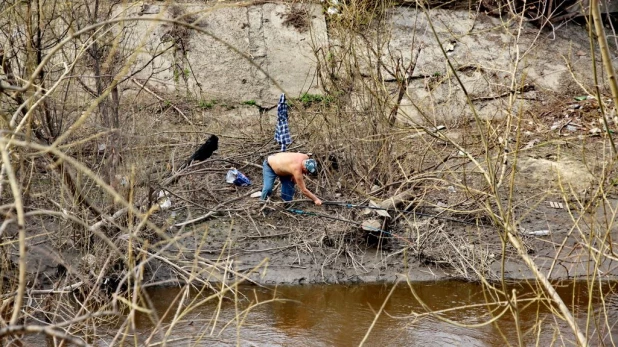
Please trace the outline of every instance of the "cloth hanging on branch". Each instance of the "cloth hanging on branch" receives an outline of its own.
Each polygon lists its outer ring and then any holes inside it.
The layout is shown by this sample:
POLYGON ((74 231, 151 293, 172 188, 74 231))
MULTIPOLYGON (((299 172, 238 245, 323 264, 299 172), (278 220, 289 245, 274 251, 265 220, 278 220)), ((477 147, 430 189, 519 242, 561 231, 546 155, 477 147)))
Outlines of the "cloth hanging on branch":
POLYGON ((288 121, 288 107, 286 103, 285 94, 281 94, 281 96, 278 105, 278 115, 276 128, 274 137, 275 141, 281 145, 281 152, 285 152, 288 145, 292 143, 291 135, 290 133, 288 121))

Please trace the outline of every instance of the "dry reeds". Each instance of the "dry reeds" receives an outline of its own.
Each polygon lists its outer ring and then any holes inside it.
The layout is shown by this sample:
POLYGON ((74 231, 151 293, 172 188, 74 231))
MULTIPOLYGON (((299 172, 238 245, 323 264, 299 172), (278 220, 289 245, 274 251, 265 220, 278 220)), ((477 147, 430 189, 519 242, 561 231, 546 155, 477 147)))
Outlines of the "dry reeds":
MULTIPOLYGON (((365 217, 357 211, 336 211, 338 220, 321 230, 293 215, 286 221, 268 219, 268 210, 246 200, 255 189, 230 187, 221 178, 232 166, 242 171, 259 186, 262 159, 273 151, 270 127, 262 118, 267 109, 183 95, 169 95, 131 77, 137 54, 122 45, 126 32, 117 27, 128 18, 113 18, 113 8, 90 9, 70 2, 58 7, 69 18, 78 19, 74 12, 88 19, 78 28, 65 27, 65 37, 41 25, 50 5, 36 2, 11 6, 2 30, 12 46, 12 52, 3 51, 2 112, 0 210, 5 217, 0 229, 0 342, 11 344, 26 334, 44 333, 59 344, 87 345, 104 338, 118 345, 171 341, 173 329, 189 312, 208 302, 220 303, 197 341, 215 339, 223 300, 241 300, 238 285, 251 281, 269 264, 267 259, 240 269, 234 261, 235 251, 256 254, 289 249, 317 258, 314 249, 327 250, 319 265, 323 269, 342 257, 358 273, 368 272, 362 260, 366 240, 345 222, 365 217), (225 145, 216 157, 177 171, 178 167, 207 133, 216 133, 225 145), (172 309, 159 318, 144 285, 172 283, 182 287, 172 309), (230 106, 257 114, 240 129, 234 120, 213 117, 229 111, 230 106), (289 237, 288 245, 238 248, 239 241, 289 237), (57 263, 54 275, 27 271, 29 257, 57 263), (144 341, 135 336, 137 315, 145 314, 155 327, 144 341), (123 83, 137 85, 140 92, 128 102, 115 94, 123 83), (198 223, 215 216, 227 221, 209 229, 198 223), (238 234, 234 222, 256 231, 258 235, 238 234), (99 123, 90 117, 97 112, 117 120, 99 123), (10 33, 23 26, 23 41, 10 33), (144 278, 166 268, 166 276, 144 278), (38 237, 53 248, 40 247, 38 237), (83 78, 92 72, 95 83, 83 78), (171 209, 165 209, 167 199, 173 201, 171 209), (96 12, 103 18, 85 17, 96 12), (38 282, 48 275, 49 283, 38 282)), ((605 137, 590 148, 570 137, 565 145, 549 134, 538 144, 525 148, 523 129, 543 117, 525 112, 517 95, 529 89, 521 65, 526 52, 516 51, 503 88, 490 98, 505 98, 504 119, 481 119, 460 75, 480 73, 484 68, 454 66, 438 34, 434 34, 449 70, 423 77, 428 95, 445 83, 460 91, 469 112, 447 119, 415 105, 421 119, 410 117, 402 107, 405 99, 416 103, 409 91, 423 47, 415 40, 406 55, 390 50, 392 5, 391 1, 348 1, 340 3, 340 15, 328 19, 332 46, 314 48, 323 95, 304 94, 292 99, 296 136, 292 150, 312 151, 322 166, 319 178, 309 182, 324 200, 344 200, 365 203, 402 196, 382 225, 392 236, 380 250, 385 259, 405 259, 445 268, 459 278, 483 282, 493 316, 483 324, 491 324, 502 315, 512 315, 516 323, 523 302, 506 289, 506 263, 515 259, 526 265, 538 287, 537 301, 551 301, 558 319, 566 320, 578 344, 588 344, 593 324, 612 325, 590 305, 586 323, 577 322, 550 280, 564 262, 564 253, 586 268, 580 275, 593 293, 615 269, 607 265, 616 259, 615 152, 609 120, 604 116, 605 137), (554 190, 535 191, 530 199, 518 199, 518 164, 526 150, 546 146, 560 148, 580 145, 578 152, 598 180, 582 193, 559 176, 554 190), (563 203, 570 221, 568 231, 552 240, 550 266, 540 269, 531 254, 536 244, 522 233, 521 223, 550 197, 563 203), (426 211, 479 224, 454 231, 446 221, 419 222, 410 211, 426 211), (459 136, 441 129, 458 129, 459 136)), ((170 21, 160 17, 131 19, 167 23, 178 54, 183 55, 192 30, 207 34, 195 15, 185 15, 180 7, 172 6, 170 21)), ((504 30, 518 48, 527 18, 517 2, 507 2, 513 9, 496 30, 504 30)), ((294 8, 283 22, 300 30, 310 30, 303 7, 294 8)), ((595 97, 601 110, 612 110, 603 89, 597 87, 595 97)), ((239 327, 246 323, 247 308, 222 325, 239 327)), ((417 13, 434 31, 432 13, 418 3, 417 13)), ((237 46, 228 49, 251 62, 261 72, 267 72, 237 46)), ((182 63, 174 71, 189 85, 182 63)), ((520 340, 513 344, 523 344, 524 331, 516 324, 520 340)), ((469 2, 472 17, 481 4, 469 2)), ((596 30, 603 30, 594 11, 596 30)))

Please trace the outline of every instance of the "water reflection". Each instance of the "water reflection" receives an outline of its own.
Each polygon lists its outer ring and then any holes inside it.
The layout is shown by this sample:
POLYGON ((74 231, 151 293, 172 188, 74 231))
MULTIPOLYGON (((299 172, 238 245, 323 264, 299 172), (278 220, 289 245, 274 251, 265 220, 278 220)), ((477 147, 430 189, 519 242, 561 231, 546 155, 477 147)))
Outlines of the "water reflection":
MULTIPOLYGON (((189 340, 199 346, 225 345, 330 346, 356 346, 362 341, 393 286, 375 284, 350 286, 336 285, 292 286, 271 288, 243 287, 242 291, 245 296, 238 305, 232 300, 223 300, 219 315, 214 312, 220 301, 216 300, 199 307, 188 314, 172 330, 169 339, 177 339, 172 345, 190 345, 189 340), (282 300, 258 306, 246 314, 238 314, 251 305, 274 298, 282 300), (215 328, 210 323, 216 319, 215 328)), ((474 328, 449 324, 429 315, 415 315, 426 311, 404 283, 397 286, 384 306, 383 314, 377 320, 366 341, 365 346, 395 345, 418 346, 488 346, 517 345, 520 338, 524 345, 569 345, 573 341, 567 325, 556 315, 552 314, 552 306, 546 302, 521 302, 518 306, 518 323, 523 334, 518 337, 515 318, 509 312, 494 323, 474 328)), ((458 306, 475 305, 461 310, 448 310, 440 316, 466 324, 478 324, 490 320, 495 314, 504 310, 506 306, 486 305, 490 293, 479 284, 454 282, 416 283, 413 287, 419 298, 432 310, 447 310, 458 306)), ((591 342, 596 345, 601 337, 605 342, 618 341, 617 329, 612 325, 616 320, 618 306, 609 309, 608 324, 603 324, 600 296, 596 294, 591 301, 596 319, 592 319, 588 330, 591 342)), ((588 308, 587 287, 585 283, 571 284, 558 287, 559 293, 573 310, 584 330, 588 308)), ((163 316, 167 309, 176 310, 175 300, 180 290, 176 288, 157 288, 148 291, 159 316, 163 316)), ((140 335, 147 336, 154 330, 149 318, 142 314, 136 318, 140 335)), ((529 286, 513 283, 507 290, 517 289, 518 298, 525 300, 536 296, 529 286)), ((608 284, 602 288, 605 293, 611 290, 612 285, 608 284)), ((170 324, 169 314, 163 322, 170 324)), ((158 341, 162 337, 155 337, 151 342, 158 341)))

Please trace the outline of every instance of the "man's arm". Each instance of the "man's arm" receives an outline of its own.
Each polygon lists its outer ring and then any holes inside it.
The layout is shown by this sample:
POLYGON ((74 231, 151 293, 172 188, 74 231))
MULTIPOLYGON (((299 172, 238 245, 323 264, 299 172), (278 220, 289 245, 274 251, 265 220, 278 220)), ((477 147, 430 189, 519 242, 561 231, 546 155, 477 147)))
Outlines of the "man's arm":
POLYGON ((309 198, 318 206, 322 204, 322 201, 310 191, 306 187, 302 173, 303 172, 295 172, 293 176, 294 179, 296 183, 299 187, 301 191, 305 196, 309 198))

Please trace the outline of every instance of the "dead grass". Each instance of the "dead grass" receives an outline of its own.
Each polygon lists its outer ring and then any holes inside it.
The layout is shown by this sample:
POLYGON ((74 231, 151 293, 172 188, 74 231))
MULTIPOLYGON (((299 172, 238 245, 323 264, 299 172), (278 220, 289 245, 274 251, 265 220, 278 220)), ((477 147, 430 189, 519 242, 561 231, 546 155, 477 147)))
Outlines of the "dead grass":
POLYGON ((303 33, 309 30, 311 22, 309 10, 304 6, 300 5, 296 5, 289 8, 289 12, 285 13, 280 13, 279 15, 283 20, 283 25, 293 27, 301 33, 303 33))
MULTIPOLYGON (((36 143, 3 139, 2 145, 18 148, 4 165, 14 164, 21 180, 9 178, 8 183, 23 190, 24 203, 17 207, 16 197, 5 191, 2 197, 4 219, 14 227, 21 212, 28 216, 29 249, 46 242, 55 246, 56 268, 29 274, 31 281, 16 280, 19 254, 26 241, 15 241, 18 230, 2 229, 0 247, 2 279, 0 338, 18 339, 24 331, 13 333, 5 329, 14 298, 27 299, 18 323, 24 326, 42 321, 51 327, 70 326, 76 345, 101 336, 95 327, 116 324, 112 343, 128 342, 133 336, 136 312, 152 312, 152 304, 144 294, 144 285, 172 279, 187 291, 192 287, 206 293, 204 300, 236 299, 236 286, 266 265, 260 261, 240 269, 231 261, 237 254, 274 255, 284 253, 312 261, 325 279, 327 271, 340 266, 359 275, 369 273, 365 252, 376 247, 352 222, 369 218, 359 210, 336 208, 317 209, 298 201, 302 210, 325 212, 338 221, 289 214, 274 199, 266 208, 246 196, 260 187, 262 158, 279 150, 272 141, 274 111, 264 114, 251 106, 163 95, 158 98, 143 95, 122 107, 126 125, 117 130, 122 146, 122 161, 117 169, 120 179, 109 186, 99 180, 107 153, 98 150, 102 132, 96 123, 86 123, 67 141, 71 144, 54 150, 36 143), (176 170, 211 133, 221 137, 218 155, 180 171, 176 170), (94 214, 67 191, 66 183, 52 169, 62 161, 86 198, 102 213, 94 214), (224 183, 225 172, 234 166, 255 182, 251 188, 240 188, 224 183), (229 113, 242 108, 255 110, 256 116, 243 120, 243 128, 229 113), (54 162, 37 163, 44 148, 67 156, 54 162), (156 197, 164 190, 172 201, 171 208, 163 209, 156 197), (45 230, 46 222, 58 226, 58 230, 45 230), (25 290, 25 283, 39 285, 25 290), (154 276, 162 268, 166 274, 154 276)), ((362 1, 349 3, 341 20, 329 23, 332 35, 338 36, 345 45, 329 52, 315 50, 326 97, 317 102, 292 101, 295 140, 290 151, 312 152, 322 167, 318 179, 308 179, 310 189, 325 200, 351 202, 362 205, 372 201, 382 202, 405 191, 410 195, 394 206, 391 217, 381 222, 387 233, 382 234, 377 254, 385 259, 381 266, 390 266, 386 259, 401 261, 410 254, 418 261, 445 268, 458 278, 483 281, 516 318, 517 299, 487 283, 494 280, 506 281, 504 272, 491 270, 494 263, 507 257, 529 259, 529 249, 519 228, 526 215, 534 213, 550 194, 546 186, 517 192, 516 161, 529 153, 534 156, 578 155, 601 180, 582 196, 560 181, 551 193, 570 205, 563 217, 571 218, 569 233, 551 245, 560 251, 578 255, 578 261, 594 253, 597 268, 586 275, 592 287, 604 260, 613 257, 615 210, 604 211, 605 222, 591 228, 579 215, 615 198, 614 163, 603 137, 590 137, 588 133, 597 123, 598 101, 584 100, 573 110, 573 100, 556 100, 536 113, 516 114, 509 108, 505 119, 483 122, 458 119, 442 124, 401 124, 392 118, 392 91, 402 87, 400 78, 409 72, 398 64, 387 79, 360 70, 355 45, 385 33, 379 25, 388 3, 362 1), (443 217, 480 223, 467 234, 458 234, 443 217), (410 210, 440 216, 420 225, 410 210), (444 132, 432 131, 438 125, 446 125, 444 132), (363 40, 349 39, 362 31, 363 40)), ((301 6, 291 6, 283 22, 301 32, 308 29, 308 11, 301 6)), ((190 307, 186 294, 178 298, 180 310, 171 316, 176 323, 190 307)), ((156 333, 169 333, 174 324, 163 327, 155 316, 156 333)), ((185 40, 190 32, 172 31, 176 41, 185 40)), ((69 340, 68 333, 54 331, 48 334, 69 340)), ((173 17, 182 16, 182 10, 171 7, 173 17)))

